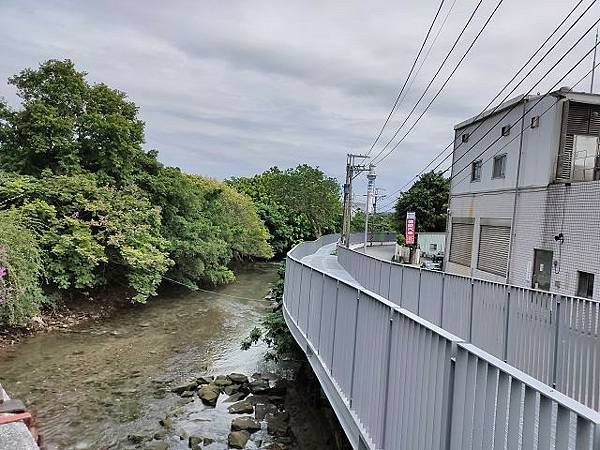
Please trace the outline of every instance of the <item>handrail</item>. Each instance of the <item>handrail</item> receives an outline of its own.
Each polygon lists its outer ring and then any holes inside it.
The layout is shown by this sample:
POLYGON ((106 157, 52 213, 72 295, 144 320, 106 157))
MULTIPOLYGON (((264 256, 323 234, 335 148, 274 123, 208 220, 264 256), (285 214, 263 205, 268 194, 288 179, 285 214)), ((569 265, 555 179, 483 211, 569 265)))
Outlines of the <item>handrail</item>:
MULTIPOLYGON (((538 441, 538 448, 577 448, 597 450, 600 446, 600 414, 462 339, 411 310, 362 284, 361 280, 341 279, 325 268, 320 268, 302 259, 327 243, 336 242, 333 237, 324 237, 316 241, 299 244, 288 253, 284 291, 284 316, 296 341, 303 348, 354 448, 389 449, 454 449, 470 448, 476 439, 483 439, 478 448, 491 448, 490 438, 501 448, 530 448, 538 441)), ((371 262, 368 268, 373 275, 378 269, 383 269, 383 261, 371 262)), ((424 288, 420 286, 423 271, 410 267, 419 274, 419 296, 424 288)), ((568 330, 561 329, 563 339, 568 330)), ((514 308, 520 306, 516 298, 514 308)))

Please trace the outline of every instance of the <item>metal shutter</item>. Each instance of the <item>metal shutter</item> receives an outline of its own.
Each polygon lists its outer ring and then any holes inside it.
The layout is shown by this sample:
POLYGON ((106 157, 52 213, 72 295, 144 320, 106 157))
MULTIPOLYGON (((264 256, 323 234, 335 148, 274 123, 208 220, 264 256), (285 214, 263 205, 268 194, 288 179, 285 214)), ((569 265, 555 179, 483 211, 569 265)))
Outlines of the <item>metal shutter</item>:
POLYGON ((483 271, 501 276, 506 276, 508 257, 510 242, 511 227, 501 226, 482 225, 480 231, 478 262, 477 268, 483 271))
POLYGON ((452 227, 452 231, 450 245, 449 261, 460 265, 469 266, 471 265, 471 259, 473 236, 473 224, 453 222, 452 227))

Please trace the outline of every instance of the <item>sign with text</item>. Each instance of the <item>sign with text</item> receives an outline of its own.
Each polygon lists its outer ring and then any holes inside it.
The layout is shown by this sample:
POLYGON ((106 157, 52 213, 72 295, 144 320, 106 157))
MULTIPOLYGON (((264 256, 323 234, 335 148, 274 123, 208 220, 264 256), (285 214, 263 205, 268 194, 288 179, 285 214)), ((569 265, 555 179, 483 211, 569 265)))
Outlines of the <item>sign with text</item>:
POLYGON ((406 212, 405 231, 405 243, 408 245, 415 245, 416 221, 416 214, 413 212, 406 212))

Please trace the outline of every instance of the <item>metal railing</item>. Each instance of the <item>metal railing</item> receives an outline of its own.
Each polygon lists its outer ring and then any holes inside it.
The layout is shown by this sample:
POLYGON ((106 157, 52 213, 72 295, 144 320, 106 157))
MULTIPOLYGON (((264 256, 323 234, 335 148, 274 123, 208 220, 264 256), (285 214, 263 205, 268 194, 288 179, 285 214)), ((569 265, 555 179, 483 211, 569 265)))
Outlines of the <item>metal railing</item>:
MULTIPOLYGON (((429 274, 418 270, 395 273, 396 269, 379 261, 364 261, 353 268, 361 271, 359 276, 370 281, 370 287, 335 277, 301 259, 333 240, 327 236, 316 242, 300 244, 288 253, 284 292, 284 316, 294 337, 304 350, 354 448, 359 449, 530 449, 600 449, 600 414, 461 339, 419 315, 448 320, 461 315, 450 311, 448 299, 463 286, 457 283, 457 291, 452 291, 453 277, 447 278, 441 288, 450 295, 431 305, 424 302, 429 274), (393 301, 374 292, 374 287, 395 296, 393 301), (411 285, 419 282, 418 289, 411 285), (394 275, 400 275, 400 283, 394 275)), ((479 314, 467 300, 461 309, 472 314, 479 314)), ((349 264, 351 254, 338 249, 339 258, 349 264)), ((474 321, 466 320, 455 324, 461 330, 474 321)), ((492 301, 486 308, 493 310, 498 306, 492 301)), ((519 358, 526 361, 529 356, 519 353, 519 358)), ((541 339, 545 330, 542 326, 538 334, 541 339)))
POLYGON ((600 303, 594 300, 565 296, 547 292, 418 268, 380 260, 360 252, 340 247, 338 251, 338 262, 364 287, 452 333, 593 409, 600 409, 600 303))

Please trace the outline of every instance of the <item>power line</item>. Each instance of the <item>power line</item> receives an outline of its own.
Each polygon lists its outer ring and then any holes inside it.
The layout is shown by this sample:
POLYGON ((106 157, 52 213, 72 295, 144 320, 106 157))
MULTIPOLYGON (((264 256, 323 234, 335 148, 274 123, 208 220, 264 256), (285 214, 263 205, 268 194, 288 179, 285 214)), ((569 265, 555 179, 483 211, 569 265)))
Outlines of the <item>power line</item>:
MULTIPOLYGON (((373 159, 373 162, 377 164, 387 156, 378 161, 377 160, 381 155, 389 146, 394 140, 415 111, 427 93, 442 70, 451 55, 472 21, 481 5, 483 0, 480 0, 474 9, 467 22, 455 40, 452 46, 436 72, 411 110, 404 120, 396 130, 391 138, 373 159)), ((427 108, 427 110, 444 88, 473 47, 497 11, 504 0, 500 0, 476 36, 451 73, 434 99, 427 108)))
POLYGON ((371 153, 373 149, 379 140, 383 132, 395 110, 398 104, 406 86, 410 78, 418 60, 424 48, 432 30, 442 8, 446 0, 441 0, 440 4, 432 21, 424 39, 418 52, 413 62, 410 70, 406 79, 403 84, 399 93, 396 98, 392 108, 384 122, 378 134, 367 153, 367 157, 371 153))
MULTIPOLYGON (((523 78, 504 98, 489 114, 493 114, 503 103, 525 80, 554 49, 598 0, 593 0, 587 8, 563 34, 559 39, 542 57, 534 66, 523 78)), ((483 114, 487 109, 500 95, 517 77, 549 41, 569 18, 573 13, 581 4, 584 0, 580 0, 577 4, 534 53, 519 70, 515 76, 509 81, 483 110, 479 115, 483 114)), ((455 139, 439 153, 416 175, 403 186, 392 193, 391 196, 402 191, 427 169, 455 143, 455 139)), ((553 68, 567 56, 575 47, 594 27, 600 20, 600 19, 586 31, 583 35, 554 66, 553 68)), ((449 152, 451 153, 445 156, 436 166, 433 171, 437 170, 454 152, 449 152)), ((532 87, 528 93, 532 91, 551 71, 551 69, 532 87)), ((483 125, 487 121, 483 120, 477 126, 471 133, 472 134, 483 125)), ((472 147, 476 146, 493 128, 483 135, 472 147)), ((453 151, 458 149, 464 142, 460 142, 453 151)), ((512 110, 511 108, 507 114, 512 110)))

